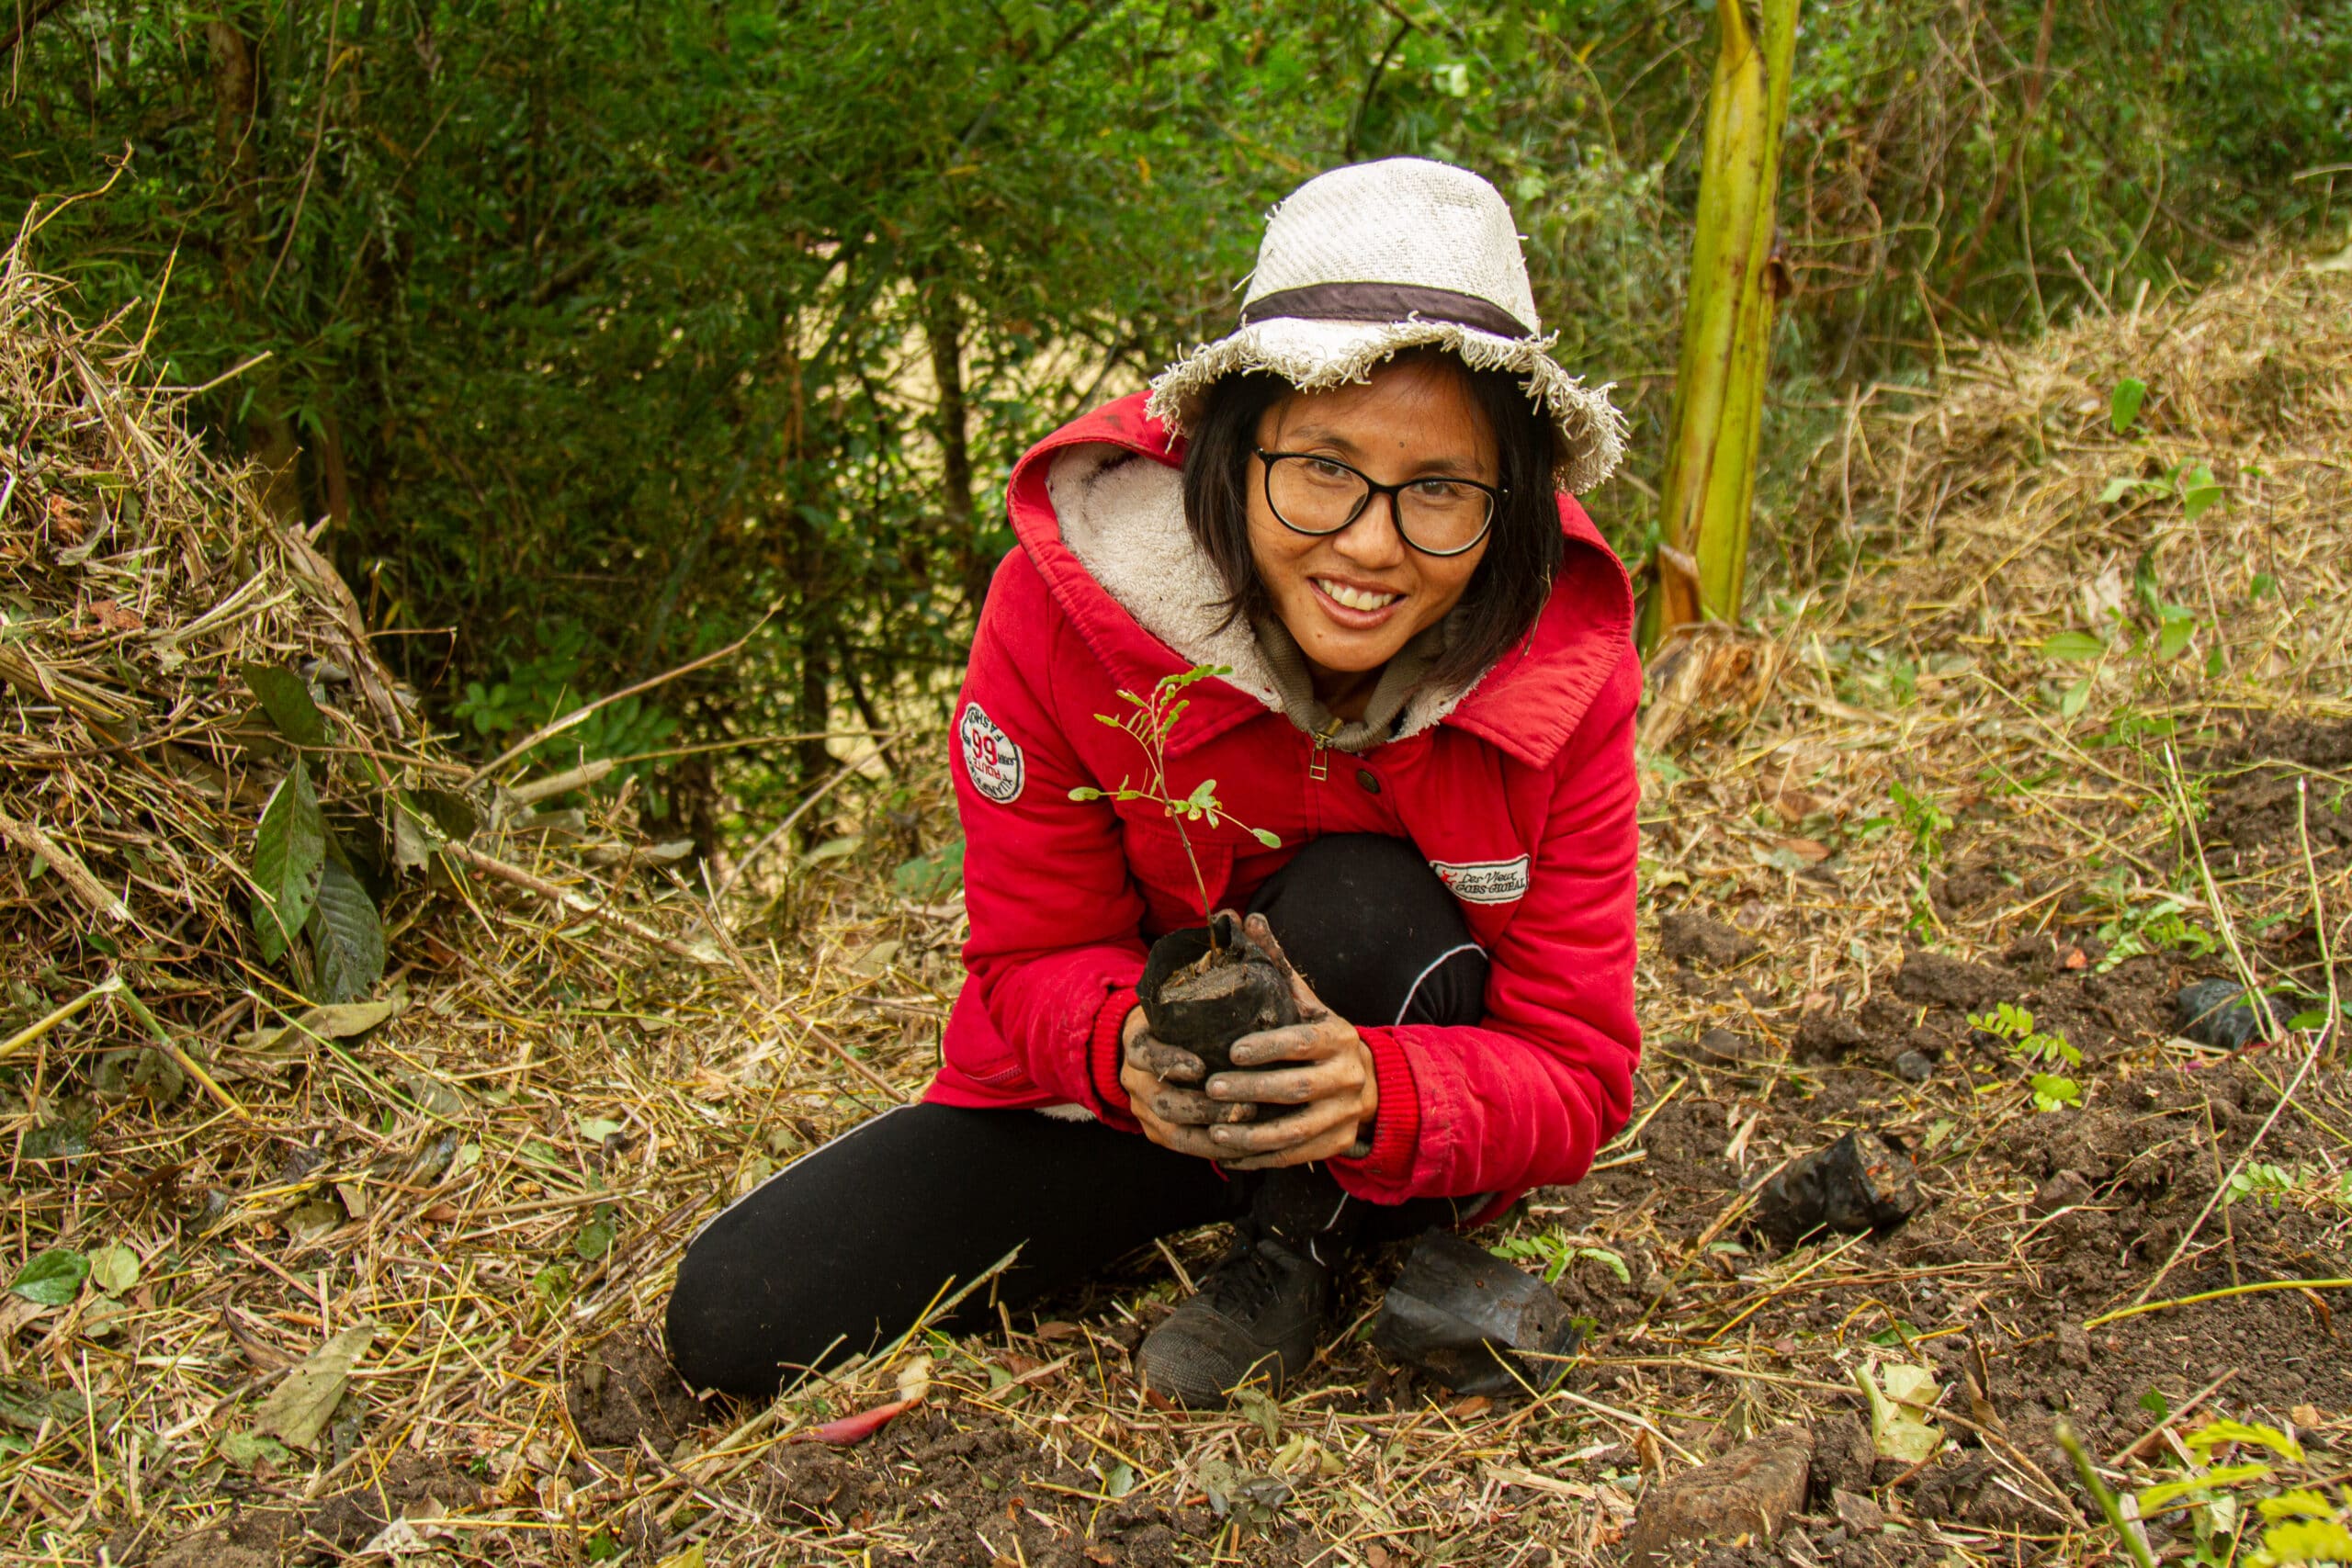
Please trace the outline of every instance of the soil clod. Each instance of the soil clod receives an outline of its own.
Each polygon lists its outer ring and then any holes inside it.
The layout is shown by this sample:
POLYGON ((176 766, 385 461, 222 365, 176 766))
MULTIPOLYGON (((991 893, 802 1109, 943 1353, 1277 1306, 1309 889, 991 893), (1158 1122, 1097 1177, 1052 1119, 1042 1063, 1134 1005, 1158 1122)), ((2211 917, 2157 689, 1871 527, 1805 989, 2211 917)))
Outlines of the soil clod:
POLYGON ((1758 939, 1722 921, 1695 912, 1667 913, 1660 918, 1660 951, 1669 959, 1685 964, 1702 963, 1719 968, 1730 968, 1763 952, 1764 944, 1758 939))
POLYGON ((608 1342, 573 1369, 566 1381, 567 1407, 582 1441, 594 1448, 635 1447, 641 1434, 665 1452, 701 1421, 703 1410, 662 1354, 653 1348, 627 1338, 608 1342))
POLYGON ((1668 1560, 1670 1549, 1684 1542, 1727 1540, 1745 1535, 1765 1543, 1776 1539, 1784 1522, 1804 1506, 1815 1441, 1814 1431, 1804 1426, 1780 1427, 1663 1483, 1644 1501, 1624 1542, 1626 1562, 1633 1568, 1645 1568, 1668 1560))

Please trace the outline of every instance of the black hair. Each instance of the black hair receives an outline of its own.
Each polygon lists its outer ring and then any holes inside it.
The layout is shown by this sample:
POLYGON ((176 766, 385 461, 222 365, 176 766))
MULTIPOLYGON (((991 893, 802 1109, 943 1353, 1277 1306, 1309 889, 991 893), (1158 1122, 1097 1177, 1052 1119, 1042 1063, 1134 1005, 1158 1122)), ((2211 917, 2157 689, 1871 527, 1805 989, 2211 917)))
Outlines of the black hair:
MULTIPOLYGON (((1462 376, 1497 445, 1500 496, 1481 562, 1460 600, 1462 634, 1451 642, 1429 677, 1435 684, 1458 688, 1470 684, 1532 630, 1549 595, 1565 550, 1553 479, 1556 439, 1550 421, 1529 398, 1520 378, 1505 370, 1474 370, 1442 349, 1426 347, 1403 350, 1389 362, 1426 359, 1445 363, 1462 376)), ((1263 412, 1295 389, 1277 375, 1255 372, 1221 378, 1208 388, 1192 432, 1182 471, 1187 525, 1227 585, 1226 623, 1273 616, 1274 602, 1257 571, 1249 534, 1250 472, 1263 412)))

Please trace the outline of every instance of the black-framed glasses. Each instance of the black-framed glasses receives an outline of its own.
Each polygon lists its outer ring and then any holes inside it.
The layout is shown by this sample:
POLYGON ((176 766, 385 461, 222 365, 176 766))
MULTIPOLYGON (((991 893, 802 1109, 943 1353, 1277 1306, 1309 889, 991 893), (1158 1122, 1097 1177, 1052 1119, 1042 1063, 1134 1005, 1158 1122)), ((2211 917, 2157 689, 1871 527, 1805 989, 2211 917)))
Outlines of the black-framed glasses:
POLYGON ((1469 479, 1430 477, 1392 485, 1382 484, 1345 463, 1318 454, 1255 451, 1265 468, 1264 494, 1276 519, 1295 532, 1317 537, 1339 533, 1359 519, 1375 496, 1387 496, 1400 536, 1416 550, 1436 557, 1455 557, 1476 547, 1489 529, 1503 490, 1469 479))

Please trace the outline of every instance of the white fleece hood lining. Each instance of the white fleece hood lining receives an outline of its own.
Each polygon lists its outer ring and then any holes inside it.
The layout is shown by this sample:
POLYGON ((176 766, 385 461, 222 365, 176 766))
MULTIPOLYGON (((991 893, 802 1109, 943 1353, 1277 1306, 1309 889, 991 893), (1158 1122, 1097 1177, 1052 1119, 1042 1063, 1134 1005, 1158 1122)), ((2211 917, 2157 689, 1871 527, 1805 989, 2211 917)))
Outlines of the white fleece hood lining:
MULTIPOLYGON (((1064 541, 1089 573, 1140 626, 1193 665, 1224 665, 1227 682, 1276 713, 1287 715, 1277 684, 1250 626, 1238 617, 1225 625, 1224 582, 1186 525, 1180 471, 1111 444, 1086 444, 1054 455, 1046 483, 1064 541)), ((1407 702, 1394 739, 1405 739, 1440 724, 1477 683, 1464 688, 1419 691, 1407 702)))

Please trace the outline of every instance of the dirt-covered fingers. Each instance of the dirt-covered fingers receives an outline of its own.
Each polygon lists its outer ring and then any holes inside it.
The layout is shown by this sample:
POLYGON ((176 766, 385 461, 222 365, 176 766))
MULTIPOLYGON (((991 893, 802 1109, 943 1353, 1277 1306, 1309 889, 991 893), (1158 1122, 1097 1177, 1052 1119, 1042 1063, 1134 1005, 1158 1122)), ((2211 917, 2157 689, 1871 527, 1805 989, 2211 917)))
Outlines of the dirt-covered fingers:
POLYGON ((1278 1070, 1223 1072, 1212 1077, 1204 1087, 1207 1098, 1219 1102, 1243 1102, 1276 1105, 1303 1105, 1320 1099, 1340 1097, 1360 1087, 1360 1077, 1344 1058, 1336 1056, 1304 1066, 1286 1066, 1278 1070))
POLYGON ((1306 1063, 1339 1055, 1353 1032, 1343 1021, 1327 1016, 1321 1021, 1285 1026, 1245 1035, 1230 1046, 1229 1057, 1236 1067, 1255 1068, 1273 1063, 1306 1063))
POLYGON ((1138 1069, 1154 1077, 1182 1084, 1198 1084, 1205 1075, 1205 1064, 1193 1053, 1163 1043, 1146 1032, 1137 1032, 1127 1037, 1125 1048, 1125 1061, 1128 1070, 1138 1069))
POLYGON ((1289 978, 1303 1018, 1313 1021, 1329 1016, 1328 1010, 1288 959, 1264 915, 1252 913, 1244 921, 1244 931, 1289 978))
POLYGON ((1234 1169, 1272 1168, 1309 1163, 1344 1154, 1355 1143, 1356 1118, 1335 1102, 1326 1101, 1272 1122, 1207 1130, 1223 1163, 1234 1169))

